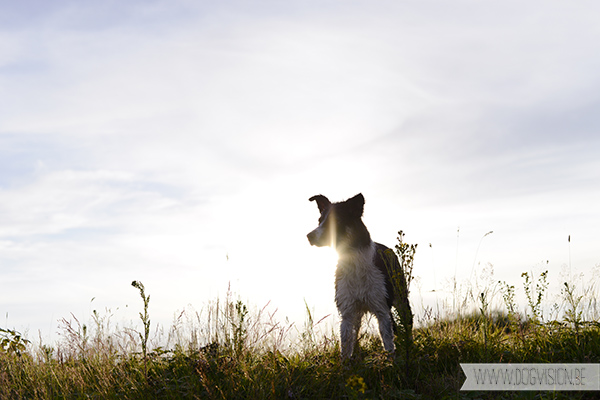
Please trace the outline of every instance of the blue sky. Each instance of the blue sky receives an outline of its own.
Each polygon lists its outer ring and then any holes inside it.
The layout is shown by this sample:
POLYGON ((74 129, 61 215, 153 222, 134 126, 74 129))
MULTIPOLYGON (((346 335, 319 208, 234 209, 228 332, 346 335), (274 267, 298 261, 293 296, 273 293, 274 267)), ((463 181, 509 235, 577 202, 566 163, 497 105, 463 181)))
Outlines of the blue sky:
POLYGON ((8 316, 2 325, 53 338, 59 318, 89 315, 90 309, 119 308, 123 319, 136 319, 139 300, 129 282, 140 279, 152 296, 151 309, 155 322, 168 325, 176 311, 191 305, 198 310, 230 287, 258 308, 269 302, 281 318, 303 319, 304 301, 320 316, 334 312, 332 254, 309 246, 305 236, 316 225, 317 209, 307 198, 321 192, 335 202, 361 192, 366 196, 365 221, 374 239, 393 246, 398 229, 405 230, 409 242, 419 243, 415 268, 423 296, 413 291, 416 304, 432 289, 442 290, 454 276, 463 281, 492 263, 495 279, 519 285, 521 272, 548 268, 555 288, 570 259, 572 272, 590 274, 598 263, 600 154, 600 29, 596 20, 600 6, 593 2, 516 1, 320 2, 195 2, 182 0, 131 2, 32 1, 0 2, 0 314, 8 316))

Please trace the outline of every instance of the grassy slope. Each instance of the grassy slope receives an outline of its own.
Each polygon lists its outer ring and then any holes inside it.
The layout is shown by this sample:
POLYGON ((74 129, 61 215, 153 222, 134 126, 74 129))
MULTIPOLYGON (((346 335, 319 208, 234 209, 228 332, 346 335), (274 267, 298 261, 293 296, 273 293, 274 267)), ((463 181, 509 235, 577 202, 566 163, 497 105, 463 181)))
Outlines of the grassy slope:
POLYGON ((141 336, 115 333, 108 335, 99 328, 91 337, 75 329, 64 335, 68 339, 56 348, 44 346, 34 350, 32 346, 23 351, 0 351, 0 399, 37 398, 101 398, 130 399, 153 398, 216 398, 220 399, 245 398, 437 398, 595 398, 594 392, 564 393, 532 392, 495 393, 491 392, 459 392, 464 379, 458 363, 479 362, 567 362, 600 363, 600 328, 597 323, 582 323, 575 329, 567 323, 522 323, 514 319, 478 315, 453 321, 436 322, 414 331, 414 344, 409 361, 399 354, 393 362, 385 356, 377 337, 364 333, 361 338, 361 346, 353 361, 341 364, 337 339, 306 331, 292 345, 272 340, 272 335, 281 333, 256 323, 238 303, 226 304, 222 320, 216 319, 213 340, 200 347, 195 338, 168 351, 157 349, 148 353, 145 360, 141 352, 127 351, 127 340, 136 341, 140 349, 141 336))
MULTIPOLYGON (((493 273, 488 273, 483 290, 469 290, 467 294, 454 293, 458 311, 446 314, 460 316, 453 318, 432 318, 432 310, 424 310, 429 319, 413 332, 414 341, 408 344, 398 337, 396 356, 392 361, 385 355, 378 337, 361 332, 359 348, 351 362, 341 363, 337 334, 317 332, 309 309, 304 330, 292 338, 291 325, 282 326, 263 310, 251 314, 241 301, 233 301, 231 294, 222 302, 211 303, 204 314, 187 315, 188 326, 174 325, 168 333, 167 350, 150 346, 150 320, 148 305, 150 298, 139 281, 131 284, 140 291, 144 306, 140 314, 143 330, 111 328, 109 316, 92 315, 94 327, 89 329, 77 321, 61 320, 63 340, 54 347, 28 344, 14 331, 0 330, 0 399, 201 399, 310 399, 314 398, 375 399, 492 399, 599 398, 595 392, 459 392, 465 378, 459 363, 600 363, 600 311, 597 306, 594 281, 565 284, 561 291, 562 305, 555 305, 551 322, 544 323, 543 302, 547 286, 547 271, 537 277, 523 272, 528 315, 523 317, 517 312, 514 287, 493 280, 493 273), (498 286, 508 314, 490 312, 491 305, 498 293, 498 286), (479 308, 478 312, 465 317, 467 308, 479 308)), ((396 249, 409 282, 416 245, 402 243, 403 232, 399 232, 399 244, 396 249)))

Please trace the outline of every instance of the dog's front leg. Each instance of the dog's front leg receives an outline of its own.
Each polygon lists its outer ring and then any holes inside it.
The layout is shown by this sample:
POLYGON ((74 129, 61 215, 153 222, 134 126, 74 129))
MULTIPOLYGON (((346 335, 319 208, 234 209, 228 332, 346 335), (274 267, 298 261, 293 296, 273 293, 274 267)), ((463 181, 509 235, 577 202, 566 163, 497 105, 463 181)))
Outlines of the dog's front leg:
POLYGON ((340 328, 341 348, 341 355, 344 360, 348 359, 352 356, 355 344, 357 339, 358 333, 360 326, 361 317, 357 315, 354 312, 349 315, 342 315, 342 319, 340 328))

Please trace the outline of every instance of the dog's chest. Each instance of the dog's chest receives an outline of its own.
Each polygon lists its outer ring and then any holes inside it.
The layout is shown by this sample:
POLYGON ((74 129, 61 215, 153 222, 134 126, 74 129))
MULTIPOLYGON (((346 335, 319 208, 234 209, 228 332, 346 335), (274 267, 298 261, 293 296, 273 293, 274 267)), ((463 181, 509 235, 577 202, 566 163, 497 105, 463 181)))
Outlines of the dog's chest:
POLYGON ((336 269, 336 303, 340 311, 349 308, 359 308, 369 311, 385 302, 385 281, 382 273, 374 266, 375 246, 369 246, 368 248, 355 254, 341 258, 336 269))

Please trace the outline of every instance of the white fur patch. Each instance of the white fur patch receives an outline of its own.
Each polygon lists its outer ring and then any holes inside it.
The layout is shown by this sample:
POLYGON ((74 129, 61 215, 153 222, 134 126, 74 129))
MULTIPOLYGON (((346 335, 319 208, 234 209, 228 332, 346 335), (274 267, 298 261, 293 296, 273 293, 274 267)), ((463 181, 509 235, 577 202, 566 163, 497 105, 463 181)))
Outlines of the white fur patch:
POLYGON ((373 313, 378 319, 380 335, 386 351, 394 352, 393 331, 390 310, 387 304, 386 297, 387 293, 384 274, 374 265, 376 253, 375 243, 371 242, 369 246, 359 251, 351 251, 340 254, 336 272, 336 304, 342 318, 340 333, 342 345, 342 357, 346 358, 351 356, 363 315, 367 312, 373 313))
POLYGON ((387 293, 383 274, 375 267, 374 262, 376 253, 375 245, 372 241, 370 245, 361 251, 340 255, 336 271, 336 304, 341 314, 370 312, 376 315, 390 312, 386 300, 387 293))

